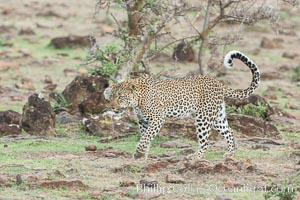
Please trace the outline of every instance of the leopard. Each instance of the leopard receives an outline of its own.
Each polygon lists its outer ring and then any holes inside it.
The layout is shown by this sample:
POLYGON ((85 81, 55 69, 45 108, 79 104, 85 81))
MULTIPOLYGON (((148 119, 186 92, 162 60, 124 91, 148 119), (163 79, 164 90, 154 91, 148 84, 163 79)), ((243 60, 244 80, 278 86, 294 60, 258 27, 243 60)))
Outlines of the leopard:
POLYGON ((252 76, 251 84, 245 89, 234 89, 226 85, 221 81, 207 75, 206 76, 196 75, 182 78, 168 79, 158 79, 148 75, 143 76, 118 83, 111 84, 104 92, 105 98, 109 100, 111 109, 117 110, 131 108, 133 109, 138 121, 138 125, 140 132, 140 138, 133 156, 134 160, 145 156, 146 160, 151 145, 151 141, 156 137, 164 123, 166 118, 181 118, 187 116, 193 116, 196 129, 198 144, 198 149, 188 157, 194 159, 202 159, 208 147, 208 139, 213 128, 227 143, 227 150, 223 156, 226 157, 232 157, 236 148, 233 132, 228 123, 226 115, 225 98, 242 99, 249 97, 258 87, 260 83, 260 73, 257 65, 250 58, 240 51, 234 50, 227 53, 224 58, 224 64, 226 68, 232 68, 234 59, 240 60, 243 63, 250 69, 252 76))

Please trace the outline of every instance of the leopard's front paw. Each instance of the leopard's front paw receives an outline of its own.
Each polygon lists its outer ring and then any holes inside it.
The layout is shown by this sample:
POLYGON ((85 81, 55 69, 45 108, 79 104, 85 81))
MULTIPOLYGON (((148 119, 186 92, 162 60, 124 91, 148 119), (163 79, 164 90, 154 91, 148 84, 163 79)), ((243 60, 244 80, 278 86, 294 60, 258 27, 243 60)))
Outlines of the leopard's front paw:
POLYGON ((136 159, 142 158, 145 154, 140 152, 137 152, 133 154, 133 158, 136 159))

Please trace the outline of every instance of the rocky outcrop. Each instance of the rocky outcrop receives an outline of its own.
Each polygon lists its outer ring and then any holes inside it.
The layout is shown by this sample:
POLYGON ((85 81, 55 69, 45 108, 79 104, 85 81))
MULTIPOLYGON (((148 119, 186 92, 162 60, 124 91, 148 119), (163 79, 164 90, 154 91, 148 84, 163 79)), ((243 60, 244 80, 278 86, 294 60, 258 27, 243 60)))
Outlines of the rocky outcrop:
POLYGON ((91 75, 93 76, 78 76, 66 87, 62 93, 64 97, 68 104, 68 110, 71 114, 80 111, 84 114, 87 112, 97 113, 101 113, 105 107, 104 105, 106 101, 103 95, 103 90, 109 86, 109 85, 107 76, 91 75))
POLYGON ((21 119, 22 128, 28 133, 33 135, 52 136, 56 135, 55 132, 55 114, 51 106, 50 102, 43 98, 41 94, 34 94, 30 96, 29 95, 28 102, 24 105, 23 109, 22 120, 21 119))
POLYGON ((21 128, 20 126, 21 114, 11 110, 6 110, 8 111, 1 111, 0 114, 0 136, 9 135, 17 135, 21 133, 21 128))
POLYGON ((272 123, 267 121, 260 118, 256 118, 251 116, 246 115, 234 114, 229 114, 227 117, 230 125, 233 129, 238 130, 243 136, 254 137, 275 137, 280 134, 277 128, 272 123))
POLYGON ((80 47, 89 46, 90 43, 88 37, 86 36, 81 36, 69 35, 71 36, 61 37, 53 38, 50 43, 54 48, 59 49, 65 48, 67 47, 71 48, 76 47, 80 47))
POLYGON ((185 61, 192 62, 196 59, 195 54, 195 52, 192 46, 189 44, 183 41, 184 42, 179 43, 175 48, 172 56, 174 60, 181 61, 185 61))

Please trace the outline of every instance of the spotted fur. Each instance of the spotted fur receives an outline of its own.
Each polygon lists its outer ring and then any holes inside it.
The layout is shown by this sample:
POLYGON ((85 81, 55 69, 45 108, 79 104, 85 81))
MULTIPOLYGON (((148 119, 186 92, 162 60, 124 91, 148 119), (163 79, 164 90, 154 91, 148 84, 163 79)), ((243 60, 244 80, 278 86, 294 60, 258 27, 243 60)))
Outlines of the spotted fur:
POLYGON ((233 59, 239 59, 250 68, 252 75, 252 81, 250 86, 244 90, 235 90, 227 86, 213 78, 205 76, 196 76, 179 79, 161 80, 155 80, 148 76, 146 76, 112 85, 109 89, 109 95, 105 94, 110 100, 112 105, 115 109, 131 107, 133 108, 138 119, 139 128, 141 133, 140 141, 137 145, 134 158, 139 158, 148 153, 151 141, 159 132, 164 123, 166 117, 182 117, 190 114, 194 116, 199 146, 198 150, 193 156, 200 159, 207 149, 208 143, 208 139, 211 129, 215 129, 226 141, 228 146, 228 151, 225 156, 234 154, 235 146, 232 130, 230 128, 226 117, 224 99, 225 97, 242 99, 248 97, 258 87, 260 79, 260 74, 257 65, 241 52, 235 51, 231 51, 226 56, 224 60, 225 66, 231 68, 233 64, 233 59))

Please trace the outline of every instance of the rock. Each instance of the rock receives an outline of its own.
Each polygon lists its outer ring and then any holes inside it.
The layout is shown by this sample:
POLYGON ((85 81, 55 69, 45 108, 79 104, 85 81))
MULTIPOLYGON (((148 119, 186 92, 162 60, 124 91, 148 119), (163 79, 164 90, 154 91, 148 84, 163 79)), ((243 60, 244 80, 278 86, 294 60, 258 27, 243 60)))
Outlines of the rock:
POLYGON ((161 142, 160 147, 165 148, 187 148, 192 146, 189 144, 184 143, 180 141, 169 141, 167 142, 162 143, 161 142))
POLYGON ((60 124, 78 123, 79 122, 81 118, 80 117, 76 115, 72 115, 65 111, 64 111, 60 112, 60 113, 56 115, 56 122, 60 124))
POLYGON ((43 87, 43 91, 49 92, 53 91, 57 88, 57 84, 47 84, 47 85, 43 87))
POLYGON ((232 171, 232 169, 228 167, 228 166, 223 163, 219 163, 215 165, 213 169, 214 172, 220 173, 229 172, 227 171, 232 171))
POLYGON ((297 36, 297 32, 293 30, 279 29, 278 32, 280 35, 295 36, 297 36))
POLYGON ((286 108, 296 110, 300 110, 300 106, 294 105, 293 103, 289 102, 288 101, 285 105, 286 108))
POLYGON ((224 186, 227 188, 234 188, 241 187, 244 185, 237 181, 233 181, 227 180, 229 181, 224 182, 224 186))
POLYGON ((35 33, 33 29, 27 26, 22 27, 19 31, 18 34, 19 35, 35 35, 35 33))
POLYGON ((88 36, 81 36, 69 35, 71 36, 61 37, 54 38, 50 41, 50 45, 57 49, 68 48, 85 47, 89 46, 90 42, 89 41, 88 36))
POLYGON ((280 45, 274 41, 269 39, 265 37, 263 37, 262 41, 261 39, 261 44, 259 45, 263 48, 270 49, 272 49, 280 47, 280 45))
POLYGON ((236 130, 237 130, 243 135, 253 137, 275 137, 279 135, 280 134, 277 128, 271 123, 262 119, 253 117, 251 116, 236 114, 229 114, 228 117, 229 124, 236 130))
POLYGON ((78 70, 70 69, 67 68, 63 70, 65 78, 66 77, 73 77, 77 75, 79 75, 78 70))
POLYGON ((246 166, 244 167, 249 171, 255 171, 257 169, 256 165, 252 160, 248 159, 245 161, 246 166))
POLYGON ((92 108, 97 108, 98 113, 103 111, 100 108, 100 107, 104 109, 104 104, 106 103, 105 99, 101 97, 102 102, 100 102, 98 98, 97 101, 95 101, 91 99, 86 100, 86 97, 91 97, 90 95, 93 93, 98 92, 98 97, 100 96, 99 93, 103 93, 104 90, 109 86, 108 81, 108 77, 104 76, 96 76, 94 75, 90 76, 78 76, 68 85, 66 87, 62 93, 65 99, 68 103, 68 108, 71 114, 79 111, 79 109, 78 105, 83 101, 84 101, 81 106, 82 111, 89 111, 93 109, 86 106, 91 105, 94 107, 92 108), (101 105, 90 104, 91 102, 93 103, 97 102, 101 105))
MULTIPOLYGON (((96 151, 98 156, 104 157, 115 158, 119 157, 123 157, 127 158, 131 157, 131 154, 127 152, 120 150, 113 149, 112 147, 106 147, 108 148, 99 149, 96 151)), ((130 165, 128 171, 130 171, 131 167, 130 165)), ((124 168, 126 168, 125 166, 124 168)))
POLYGON ((9 33, 15 30, 16 28, 12 25, 0 25, 0 34, 9 33))
POLYGON ((82 75, 88 75, 88 70, 86 69, 79 69, 78 72, 82 75))
POLYGON ((1 123, 0 126, 0 136, 13 135, 17 135, 21 134, 22 131, 19 125, 15 124, 11 124, 1 123))
POLYGON ((40 187, 51 188, 51 189, 66 188, 71 189, 69 188, 76 189, 86 189, 89 187, 82 182, 83 181, 77 180, 69 181, 63 180, 59 180, 57 181, 43 181, 39 183, 40 187))
POLYGON ((294 65, 290 64, 284 64, 280 66, 279 69, 280 72, 286 72, 292 70, 294 67, 294 65))
POLYGON ((0 111, 0 136, 9 135, 17 135, 22 133, 21 128, 19 124, 20 124, 21 118, 21 114, 11 110, 6 110, 8 111, 0 111))
POLYGON ((166 161, 157 161, 157 162, 150 164, 143 168, 143 172, 144 171, 148 173, 153 173, 159 171, 163 168, 166 168, 170 163, 166 161))
POLYGON ((178 170, 179 173, 183 173, 187 171, 194 171, 200 173, 209 173, 213 171, 214 165, 211 163, 205 160, 197 160, 195 161, 190 161, 184 162, 184 168, 178 170))
POLYGON ((135 182, 128 180, 124 180, 126 181, 121 181, 119 184, 120 187, 125 187, 136 186, 135 182))
POLYGON ((264 72, 262 73, 261 74, 261 80, 271 80, 282 79, 282 74, 278 72, 264 72))
POLYGON ((44 99, 41 95, 42 94, 34 94, 30 96, 29 95, 28 102, 23 106, 23 111, 21 123, 24 130, 30 134, 37 135, 53 136, 56 135, 55 132, 55 114, 51 106, 50 102, 44 99))
POLYGON ((49 17, 55 17, 65 19, 68 17, 64 15, 63 14, 62 12, 58 12, 55 10, 49 10, 47 9, 46 11, 42 11, 37 13, 36 16, 49 17))
POLYGON ((294 59, 300 55, 296 53, 284 52, 282 55, 283 58, 294 59))
POLYGON ((22 178, 20 174, 17 174, 16 177, 16 185, 21 185, 23 182, 22 178))
POLYGON ((85 149, 87 151, 96 151, 97 150, 97 146, 95 145, 88 145, 90 146, 86 146, 85 149))
POLYGON ((21 114, 20 114, 17 112, 10 110, 6 110, 8 111, 0 111, 0 123, 15 124, 19 124, 21 119, 21 114))
POLYGON ((184 184, 185 182, 184 178, 181 177, 181 176, 173 174, 168 174, 166 177, 166 183, 180 184, 184 184))
POLYGON ((195 56, 195 52, 192 46, 186 42, 184 41, 180 43, 174 48, 173 56, 172 56, 174 60, 183 61, 193 62, 196 58, 195 56))
POLYGON ((21 83, 17 83, 15 84, 16 88, 21 89, 31 90, 35 90, 35 87, 31 79, 27 78, 22 78, 21 81, 21 83))
POLYGON ((127 123, 131 121, 132 121, 130 115, 131 114, 124 113, 122 117, 115 116, 115 115, 111 116, 107 115, 100 115, 95 118, 96 119, 90 118, 84 118, 83 123, 84 126, 86 131, 92 135, 102 136, 109 135, 114 136, 118 136, 138 131, 138 130, 137 126, 136 126, 131 123, 127 123))
POLYGON ((189 149, 185 149, 180 152, 180 155, 189 155, 195 153, 195 151, 191 148, 187 148, 189 149))
POLYGON ((0 60, 0 71, 2 71, 15 70, 19 68, 19 65, 15 63, 11 62, 5 61, 0 60))
POLYGON ((82 101, 78 104, 79 112, 82 114, 86 114, 90 113, 91 114, 95 114, 103 112, 107 107, 106 105, 107 101, 105 98, 102 91, 98 92, 95 92, 90 94, 82 101))
POLYGON ((53 80, 52 80, 51 76, 47 75, 45 75, 44 79, 44 83, 47 84, 53 84, 53 80))

